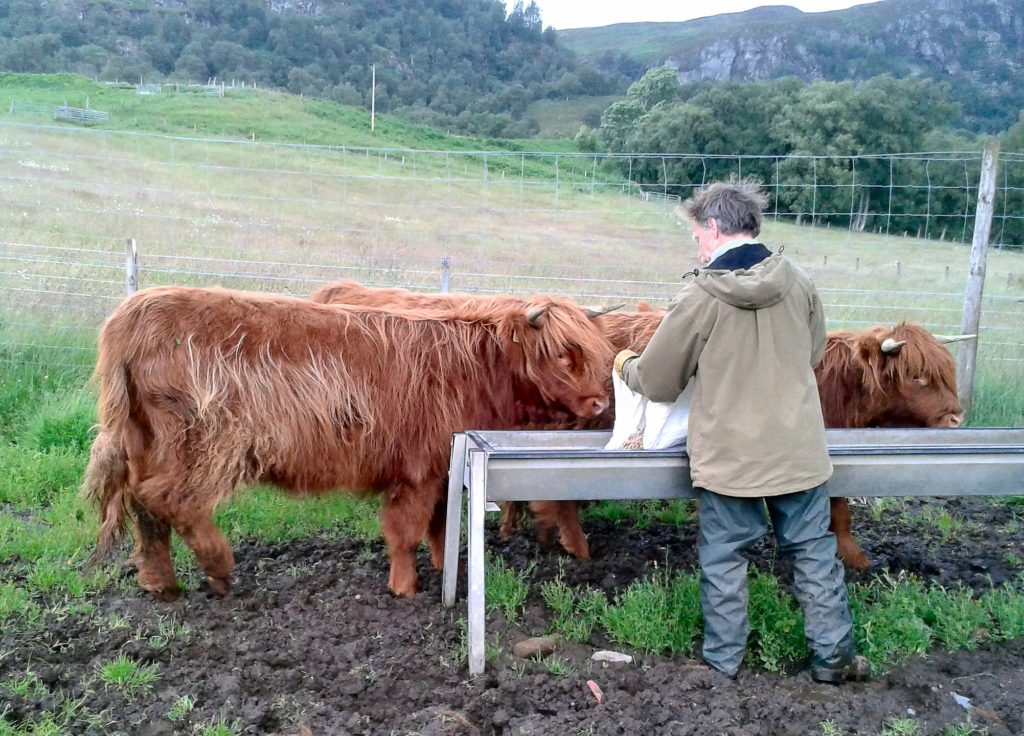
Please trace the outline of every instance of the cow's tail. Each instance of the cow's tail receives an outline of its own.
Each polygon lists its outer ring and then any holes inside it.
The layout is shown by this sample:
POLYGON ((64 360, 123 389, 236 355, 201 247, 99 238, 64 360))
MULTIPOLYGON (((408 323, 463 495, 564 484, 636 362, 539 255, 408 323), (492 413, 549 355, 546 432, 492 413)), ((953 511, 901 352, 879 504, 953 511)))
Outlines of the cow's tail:
POLYGON ((126 529, 127 503, 128 458, 124 440, 130 413, 130 399, 126 366, 104 342, 105 335, 101 333, 98 362, 93 377, 99 384, 100 394, 98 413, 100 430, 92 445, 89 461, 82 485, 82 494, 98 506, 100 525, 96 547, 86 567, 92 569, 106 560, 126 529))
POLYGON ((101 431, 93 442, 82 488, 83 494, 98 506, 100 518, 100 525, 96 548, 86 565, 89 570, 101 564, 107 559, 116 542, 122 537, 126 527, 126 497, 128 466, 126 453, 119 434, 108 431, 101 431))

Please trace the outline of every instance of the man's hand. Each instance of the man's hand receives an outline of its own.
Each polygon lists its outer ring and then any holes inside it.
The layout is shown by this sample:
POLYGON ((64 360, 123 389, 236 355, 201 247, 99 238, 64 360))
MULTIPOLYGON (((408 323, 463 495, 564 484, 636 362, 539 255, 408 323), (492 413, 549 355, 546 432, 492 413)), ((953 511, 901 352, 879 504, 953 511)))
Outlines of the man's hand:
POLYGON ((627 349, 619 352, 615 357, 613 367, 614 371, 620 378, 624 378, 623 373, 623 366, 629 359, 639 357, 637 352, 627 349))

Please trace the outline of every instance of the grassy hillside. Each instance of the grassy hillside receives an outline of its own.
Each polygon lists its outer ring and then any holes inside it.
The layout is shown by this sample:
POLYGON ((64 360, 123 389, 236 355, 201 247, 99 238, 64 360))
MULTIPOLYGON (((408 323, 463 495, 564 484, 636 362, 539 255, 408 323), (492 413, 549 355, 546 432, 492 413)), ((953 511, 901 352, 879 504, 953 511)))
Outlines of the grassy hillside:
POLYGON ((559 33, 559 39, 583 58, 591 59, 605 52, 623 52, 638 60, 654 65, 684 49, 698 48, 707 44, 711 39, 731 36, 749 27, 752 22, 766 34, 783 31, 794 22, 800 23, 805 14, 793 7, 779 6, 758 8, 740 13, 726 13, 680 22, 654 22, 624 23, 598 27, 565 30, 559 33))
POLYGON ((0 109, 8 113, 8 119, 21 121, 50 120, 45 108, 62 105, 109 112, 109 121, 90 126, 97 129, 208 136, 289 143, 436 150, 570 150, 571 143, 539 139, 511 142, 452 135, 429 127, 411 124, 389 115, 375 115, 372 131, 370 111, 323 100, 254 88, 226 87, 223 98, 200 86, 163 85, 161 95, 139 95, 134 85, 100 83, 73 74, 40 75, 0 73, 0 109))
POLYGON ((601 115, 607 107, 621 97, 614 95, 583 97, 555 100, 543 100, 532 103, 527 109, 525 116, 535 120, 539 127, 538 137, 542 139, 572 139, 584 124, 596 129, 600 123, 601 115))

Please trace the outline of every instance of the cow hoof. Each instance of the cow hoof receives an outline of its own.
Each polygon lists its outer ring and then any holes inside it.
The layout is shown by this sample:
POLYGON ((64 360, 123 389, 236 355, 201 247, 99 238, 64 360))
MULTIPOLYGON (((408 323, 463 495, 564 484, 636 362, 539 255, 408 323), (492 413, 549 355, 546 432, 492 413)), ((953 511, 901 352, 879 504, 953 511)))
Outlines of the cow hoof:
POLYGON ((389 589, 394 596, 401 598, 414 598, 418 591, 418 580, 414 579, 411 582, 399 585, 399 584, 389 584, 389 589))
POLYGON ((866 571, 872 568, 872 563, 866 556, 861 555, 859 556, 855 556, 851 559, 847 559, 845 558, 842 560, 845 566, 854 570, 861 571, 866 571))
POLYGON ((225 597, 229 595, 230 591, 230 585, 228 581, 219 578, 207 577, 207 585, 212 593, 220 597, 225 597))
POLYGON ((841 545, 838 551, 838 556, 845 566, 851 569, 859 571, 869 570, 872 566, 871 562, 863 551, 858 545, 852 549, 844 549, 841 545))
POLYGON ((589 548, 585 546, 578 548, 563 545, 563 547, 567 553, 577 559, 583 560, 587 560, 591 559, 589 548))
POLYGON ((149 590, 150 594, 158 601, 168 603, 176 601, 181 597, 182 589, 180 586, 176 585, 172 587, 156 590, 149 590))

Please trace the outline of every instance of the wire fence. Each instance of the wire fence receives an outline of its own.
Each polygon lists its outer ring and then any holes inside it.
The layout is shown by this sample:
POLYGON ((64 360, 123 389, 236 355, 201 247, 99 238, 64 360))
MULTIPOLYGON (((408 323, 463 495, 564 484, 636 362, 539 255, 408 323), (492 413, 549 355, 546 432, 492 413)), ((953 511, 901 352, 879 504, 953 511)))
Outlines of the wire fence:
MULTIPOLYGON (((588 304, 647 302, 665 307, 697 263, 688 229, 675 212, 681 199, 706 182, 733 174, 758 174, 773 198, 762 238, 773 250, 781 247, 813 276, 825 300, 830 329, 856 328, 912 320, 945 334, 958 332, 962 313, 981 153, 897 154, 873 157, 789 157, 628 156, 500 151, 434 151, 294 145, 150 135, 0 121, 0 363, 89 368, 97 327, 125 294, 126 242, 138 247, 138 287, 166 284, 212 285, 306 296, 324 283, 347 277, 366 283, 437 292, 444 277, 452 291, 524 294, 542 292, 573 296, 588 304), (678 174, 673 185, 652 184, 644 167, 678 174), (868 171, 892 171, 886 186, 867 183, 868 171), (845 184, 835 182, 840 168, 849 175, 845 184), (957 171, 961 183, 953 185, 949 166, 957 171)), ((979 350, 979 370, 1024 371, 1024 259, 1013 236, 1024 213, 1016 180, 1024 171, 1019 155, 1001 156, 979 350)))

